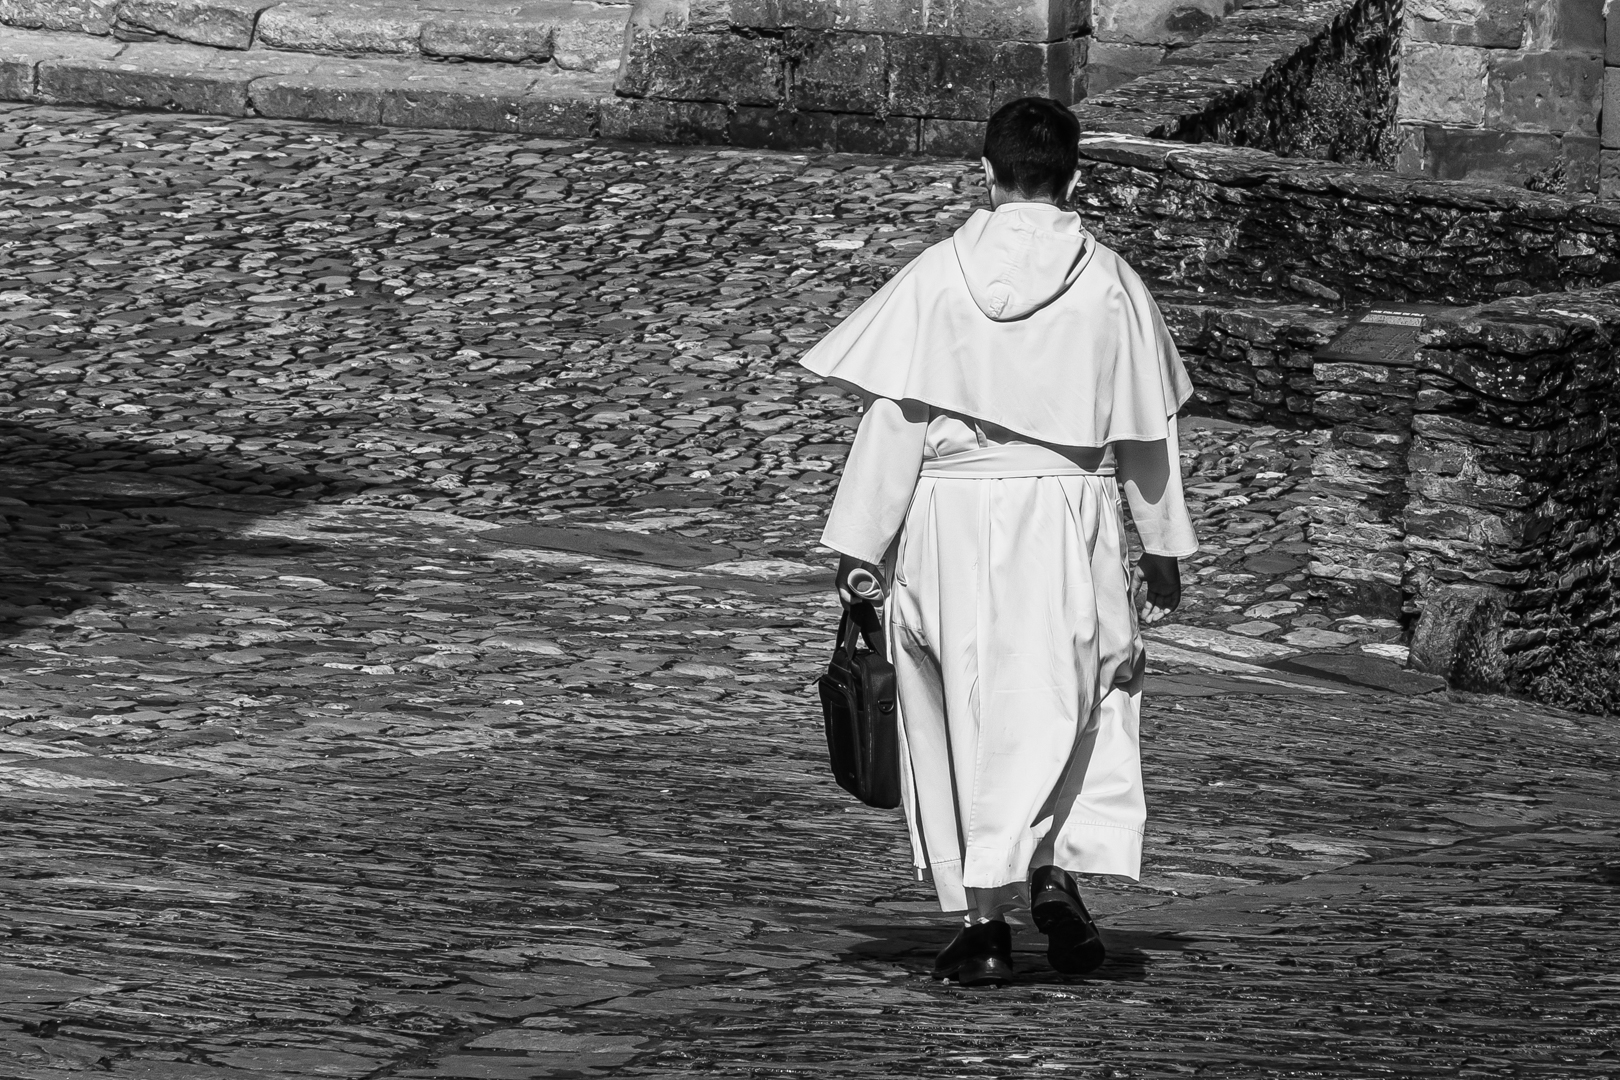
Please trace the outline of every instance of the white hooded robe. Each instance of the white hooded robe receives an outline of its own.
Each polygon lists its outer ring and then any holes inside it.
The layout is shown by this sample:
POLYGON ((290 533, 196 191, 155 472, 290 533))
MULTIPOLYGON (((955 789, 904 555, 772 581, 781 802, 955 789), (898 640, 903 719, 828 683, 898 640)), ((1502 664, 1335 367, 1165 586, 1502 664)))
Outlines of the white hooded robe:
POLYGON ((1143 651, 1131 594, 1120 484, 1147 551, 1179 558, 1198 548, 1182 499, 1174 416, 1192 389, 1158 309, 1134 271, 1081 227, 1078 216, 1044 204, 1010 203, 975 215, 951 238, 925 251, 814 348, 802 361, 810 370, 861 392, 868 402, 822 540, 833 550, 888 567, 891 587, 886 609, 900 701, 904 802, 918 873, 932 878, 944 910, 964 910, 974 889, 1020 900, 1031 868, 1052 863, 1074 872, 1139 876, 1144 814, 1138 731, 1143 651))

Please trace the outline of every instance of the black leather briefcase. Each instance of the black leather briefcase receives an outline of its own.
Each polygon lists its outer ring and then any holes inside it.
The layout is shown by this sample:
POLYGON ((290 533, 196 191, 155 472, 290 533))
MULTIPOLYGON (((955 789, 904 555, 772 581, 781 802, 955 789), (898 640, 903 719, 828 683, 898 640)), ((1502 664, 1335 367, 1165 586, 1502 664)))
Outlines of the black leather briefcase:
POLYGON ((847 608, 840 623, 835 651, 827 671, 818 682, 824 714, 826 736, 833 775, 840 786, 868 806, 887 809, 900 806, 899 732, 894 668, 884 654, 882 625, 874 605, 864 601, 847 608))

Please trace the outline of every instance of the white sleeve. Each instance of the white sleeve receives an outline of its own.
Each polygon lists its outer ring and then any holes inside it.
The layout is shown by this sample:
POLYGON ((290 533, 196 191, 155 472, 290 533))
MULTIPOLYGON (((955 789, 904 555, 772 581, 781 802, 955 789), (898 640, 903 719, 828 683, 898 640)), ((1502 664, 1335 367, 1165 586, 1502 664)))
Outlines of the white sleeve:
POLYGON ((1184 500, 1176 416, 1169 417, 1167 439, 1151 442, 1122 441, 1113 444, 1116 458, 1116 474, 1123 488, 1135 524, 1146 552, 1169 557, 1185 557, 1197 553, 1198 543, 1184 500))
POLYGON ((821 543, 837 552, 871 563, 881 563, 903 523, 913 495, 921 467, 929 418, 928 406, 918 402, 900 402, 878 397, 866 408, 847 459, 821 543))

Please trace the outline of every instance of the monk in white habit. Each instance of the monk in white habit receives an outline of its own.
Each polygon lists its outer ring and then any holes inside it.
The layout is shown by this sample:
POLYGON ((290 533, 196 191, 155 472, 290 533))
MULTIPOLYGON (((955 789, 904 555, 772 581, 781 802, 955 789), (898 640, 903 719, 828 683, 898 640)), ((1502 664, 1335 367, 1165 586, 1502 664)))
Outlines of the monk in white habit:
POLYGON ((1121 503, 1124 495, 1145 551, 1137 567, 1145 622, 1161 619, 1180 603, 1179 559, 1198 549, 1182 495, 1175 416, 1193 389, 1159 311, 1137 274, 1062 207, 1077 184, 1079 123, 1058 101, 1028 97, 1005 105, 988 122, 983 163, 992 209, 978 209, 952 237, 926 250, 817 345, 802 361, 810 370, 861 394, 866 406, 821 540, 842 556, 837 581, 846 605, 855 591, 882 595, 898 688, 905 808, 917 872, 933 883, 944 911, 964 913, 965 927, 938 956, 933 975, 969 985, 998 985, 1011 979, 1011 934, 1003 915, 1027 904, 1058 972, 1085 973, 1104 962, 1104 949, 1072 874, 1139 877, 1145 810, 1139 753, 1139 716, 1144 657, 1121 503))

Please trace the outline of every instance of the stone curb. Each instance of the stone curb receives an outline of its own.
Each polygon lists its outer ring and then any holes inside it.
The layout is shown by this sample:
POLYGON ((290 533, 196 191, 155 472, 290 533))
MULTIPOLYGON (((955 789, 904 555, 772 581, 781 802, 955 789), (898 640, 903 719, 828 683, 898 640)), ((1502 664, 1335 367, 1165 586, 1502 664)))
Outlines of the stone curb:
POLYGON ((589 0, 521 0, 508 4, 468 0, 403 4, 380 0, 87 0, 0 0, 0 27, 78 33, 127 41, 169 41, 237 50, 253 48, 323 54, 435 57, 498 62, 549 61, 561 69, 604 72, 617 68, 629 5, 589 0))
MULTIPOLYGON (((596 136, 605 115, 615 119, 626 112, 612 95, 611 75, 502 64, 450 65, 417 59, 341 58, 263 49, 243 51, 164 43, 122 43, 102 38, 34 31, 0 30, 0 99, 44 104, 80 104, 225 115, 427 128, 448 128, 572 138, 596 136)), ((617 137, 660 137, 666 127, 609 122, 608 126, 617 137)))

